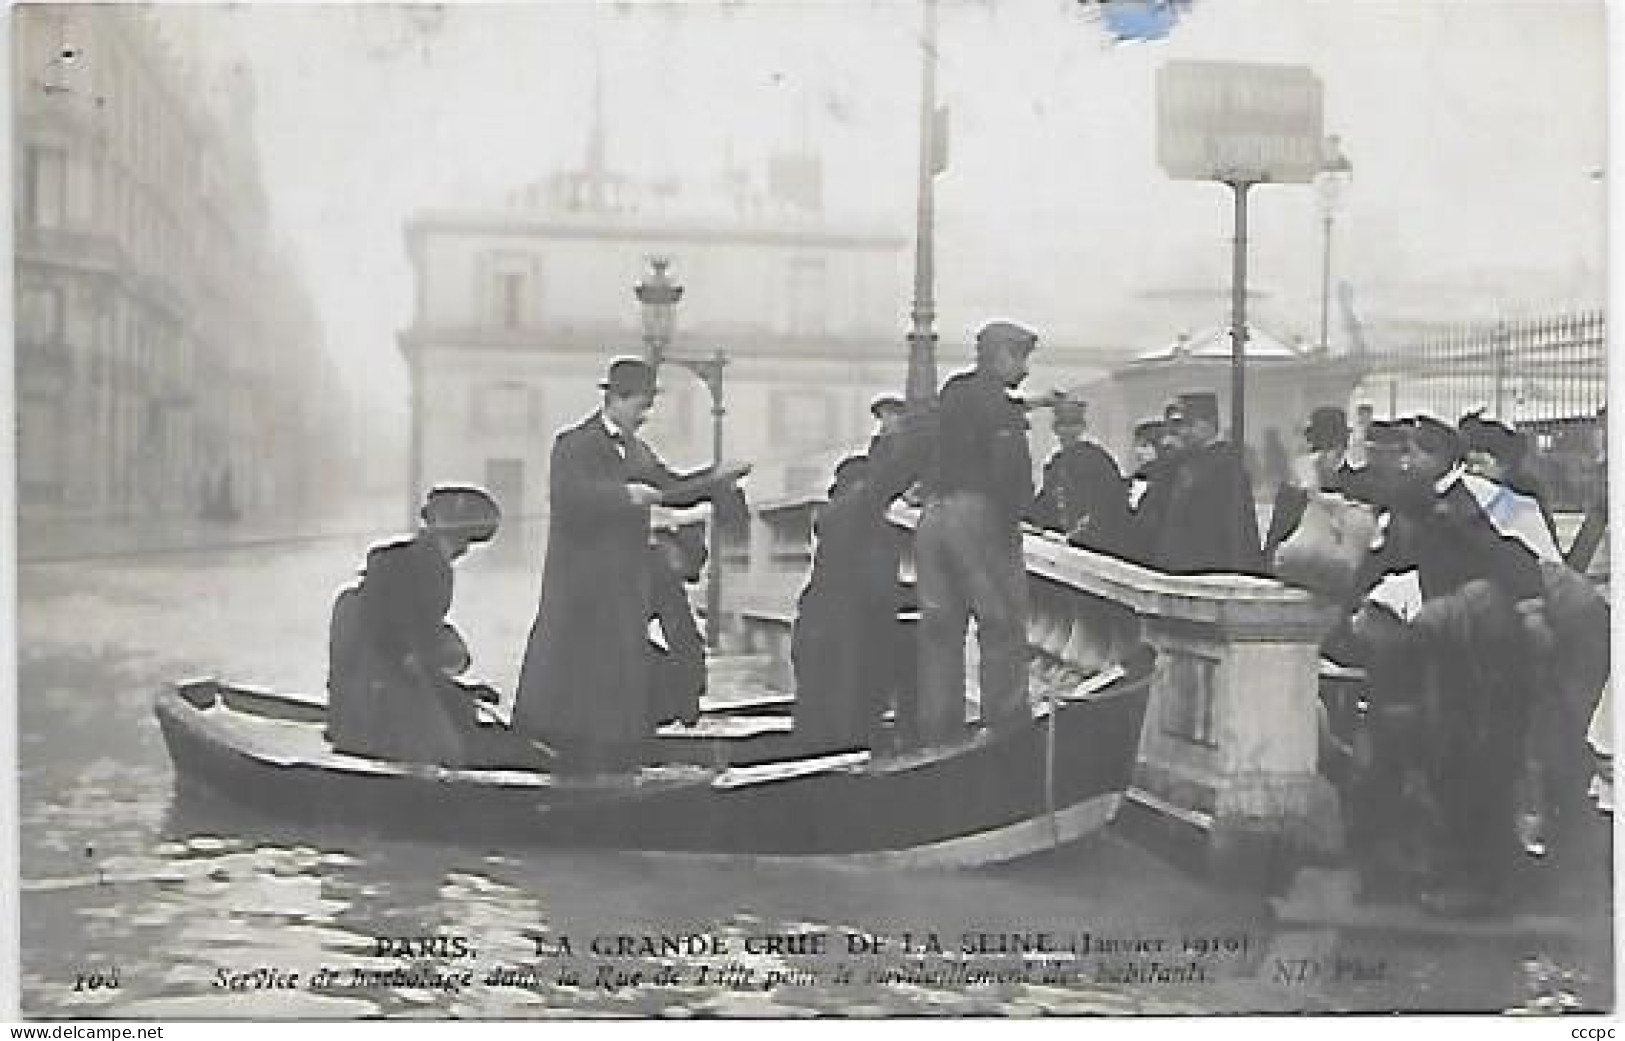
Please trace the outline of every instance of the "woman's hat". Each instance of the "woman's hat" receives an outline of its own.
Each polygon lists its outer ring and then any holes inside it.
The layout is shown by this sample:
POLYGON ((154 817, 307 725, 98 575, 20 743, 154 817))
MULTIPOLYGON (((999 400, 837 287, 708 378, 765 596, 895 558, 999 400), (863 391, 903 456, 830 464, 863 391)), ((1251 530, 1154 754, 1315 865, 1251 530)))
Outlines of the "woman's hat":
POLYGON ((485 542, 494 538, 500 523, 501 513, 496 501, 485 491, 475 486, 446 484, 434 486, 427 494, 419 514, 425 524, 433 530, 457 532, 464 535, 472 542, 485 542))

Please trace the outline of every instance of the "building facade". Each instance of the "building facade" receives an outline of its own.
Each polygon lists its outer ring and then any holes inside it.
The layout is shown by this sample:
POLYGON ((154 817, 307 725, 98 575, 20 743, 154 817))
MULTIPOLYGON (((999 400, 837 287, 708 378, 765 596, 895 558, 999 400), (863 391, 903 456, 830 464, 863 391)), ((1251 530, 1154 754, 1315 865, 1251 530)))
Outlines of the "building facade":
POLYGON ((183 60, 159 13, 116 4, 19 7, 13 23, 14 174, 18 505, 22 517, 108 519, 196 513, 227 489, 233 510, 252 513, 297 506, 318 492, 334 466, 332 446, 350 444, 346 398, 336 395, 318 318, 291 269, 276 251, 252 139, 253 89, 245 74, 211 78, 183 60))
MULTIPOLYGON (((660 198, 603 175, 560 175, 490 211, 421 212, 405 231, 416 284, 415 319, 399 336, 413 386, 412 495, 439 481, 473 481, 493 489, 509 518, 536 518, 546 511, 547 465, 553 435, 598 405, 598 382, 613 356, 644 353, 638 304, 632 291, 654 256, 669 258, 671 275, 685 286, 668 359, 724 356, 725 454, 768 464, 815 458, 835 447, 863 444, 872 426, 868 403, 880 389, 901 389, 907 361, 901 334, 908 239, 900 234, 836 225, 805 202, 740 195, 721 209, 660 198)), ((677 364, 661 373, 662 394, 645 435, 674 466, 704 465, 712 454, 712 402, 703 381, 677 364)))

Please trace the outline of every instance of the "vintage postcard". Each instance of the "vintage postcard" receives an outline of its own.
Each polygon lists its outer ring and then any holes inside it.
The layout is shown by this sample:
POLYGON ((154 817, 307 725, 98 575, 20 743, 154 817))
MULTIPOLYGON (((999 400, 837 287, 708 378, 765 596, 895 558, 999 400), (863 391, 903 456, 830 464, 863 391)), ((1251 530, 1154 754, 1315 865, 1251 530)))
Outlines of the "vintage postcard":
POLYGON ((1354 1012, 1611 1013, 1615 1007, 1607 457, 1606 10, 1602 1, 1342 0, 632 0, 519 4, 21 4, 10 9, 15 449, 19 1015, 33 1021, 1145 1016, 1354 1012))

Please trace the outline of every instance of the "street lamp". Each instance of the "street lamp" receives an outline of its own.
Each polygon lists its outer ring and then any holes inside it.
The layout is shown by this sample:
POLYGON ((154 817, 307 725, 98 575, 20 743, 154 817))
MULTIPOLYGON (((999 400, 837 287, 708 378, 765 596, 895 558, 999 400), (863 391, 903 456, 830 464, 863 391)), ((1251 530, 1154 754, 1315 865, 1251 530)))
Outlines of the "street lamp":
POLYGON ((634 286, 634 293, 641 306, 643 333, 648 363, 658 369, 671 342, 675 328, 675 309, 682 296, 684 288, 672 280, 668 272, 671 258, 660 256, 649 257, 650 274, 634 286))
MULTIPOLYGON (((649 363, 658 371, 662 363, 669 362, 691 372, 705 385, 711 401, 713 466, 721 466, 723 459, 723 423, 726 412, 724 394, 724 370, 729 360, 720 349, 704 360, 667 355, 675 329, 675 311, 685 289, 668 275, 669 257, 650 257, 650 274, 634 286, 634 294, 640 305, 644 339, 649 363)), ((714 651, 719 647, 721 634, 722 552, 718 511, 713 498, 708 535, 708 569, 706 605, 706 643, 714 651)))
POLYGON ((1322 166, 1315 180, 1315 186, 1323 223, 1323 253, 1319 348, 1322 353, 1329 352, 1329 309, 1332 245, 1334 221, 1352 178, 1352 164, 1341 151, 1340 138, 1336 135, 1327 136, 1324 144, 1322 166))

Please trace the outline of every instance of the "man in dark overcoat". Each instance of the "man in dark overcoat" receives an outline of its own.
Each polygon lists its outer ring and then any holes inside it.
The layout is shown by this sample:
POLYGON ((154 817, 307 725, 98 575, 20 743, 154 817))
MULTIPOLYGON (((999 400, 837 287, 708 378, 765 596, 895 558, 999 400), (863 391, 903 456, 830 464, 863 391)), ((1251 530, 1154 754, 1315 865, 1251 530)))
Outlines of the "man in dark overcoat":
POLYGON ((550 459, 550 519, 540 601, 523 660, 513 722, 515 729, 541 740, 556 753, 555 772, 578 775, 616 773, 635 768, 641 761, 649 728, 647 631, 651 615, 650 508, 653 504, 691 505, 748 472, 748 467, 729 465, 682 475, 672 470, 637 435, 657 395, 655 369, 637 358, 614 360, 603 382, 603 407, 556 437, 550 459))
POLYGON ((1175 574, 1225 573, 1261 573, 1263 563, 1251 486, 1239 448, 1220 437, 1217 397, 1210 393, 1188 393, 1179 396, 1178 422, 1184 444, 1181 460, 1172 477, 1167 504, 1153 558, 1159 568, 1175 574))
POLYGON ((1045 463, 1042 485, 1028 517, 1036 526, 1065 534, 1073 544, 1108 553, 1122 553, 1127 548, 1129 516, 1128 487, 1114 459, 1101 445, 1087 438, 1087 406, 1080 398, 1064 397, 1053 406, 1052 429, 1060 445, 1045 463))
POLYGON ((796 688, 795 721, 797 733, 809 735, 817 745, 832 748, 867 747, 879 731, 882 714, 904 678, 898 666, 912 652, 896 615, 906 596, 898 577, 898 556, 885 508, 913 482, 908 466, 896 457, 879 462, 853 455, 836 466, 828 501, 817 514, 814 558, 809 579, 798 600, 792 640, 792 660, 796 688))

